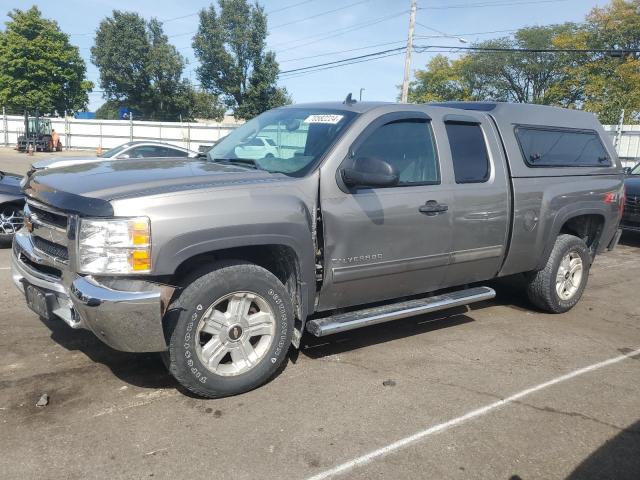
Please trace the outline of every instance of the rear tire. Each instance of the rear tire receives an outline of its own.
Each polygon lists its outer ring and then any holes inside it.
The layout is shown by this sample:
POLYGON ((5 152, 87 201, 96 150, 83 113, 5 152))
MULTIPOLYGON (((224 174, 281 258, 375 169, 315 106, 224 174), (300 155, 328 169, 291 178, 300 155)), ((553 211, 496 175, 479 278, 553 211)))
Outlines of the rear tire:
POLYGON ((170 307, 165 320, 169 334, 169 349, 165 356, 169 371, 185 388, 198 395, 210 398, 215 398, 239 394, 253 389, 266 383, 279 369, 286 357, 291 340, 294 323, 292 302, 283 284, 269 271, 254 264, 239 262, 225 262, 217 265, 210 271, 194 279, 183 291, 170 307))
POLYGON ((581 239, 572 235, 564 234, 558 236, 548 260, 545 266, 542 270, 528 274, 527 294, 530 301, 537 307, 549 313, 563 313, 574 307, 580 299, 586 287, 591 263, 591 257, 588 247, 581 239))

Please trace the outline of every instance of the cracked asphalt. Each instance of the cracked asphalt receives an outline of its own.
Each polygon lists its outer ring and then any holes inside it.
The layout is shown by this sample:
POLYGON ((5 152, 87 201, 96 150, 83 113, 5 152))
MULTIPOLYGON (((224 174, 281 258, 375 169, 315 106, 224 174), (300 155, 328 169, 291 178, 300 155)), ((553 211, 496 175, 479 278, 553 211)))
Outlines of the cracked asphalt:
MULTIPOLYGON (((640 235, 624 235, 620 247, 596 260, 583 300, 569 313, 557 316, 539 313, 527 304, 516 281, 496 281, 497 299, 481 304, 354 331, 319 340, 305 335, 301 352, 291 352, 287 368, 266 386, 243 395, 219 400, 203 400, 187 395, 165 371, 158 355, 121 353, 104 346, 88 332, 72 330, 61 322, 44 323, 28 310, 10 278, 10 249, 0 250, 0 479, 284 478, 306 479, 404 438, 563 375, 640 348, 640 309, 638 298, 640 263, 640 235), (51 398, 46 408, 34 406, 44 392, 51 398)), ((559 382, 343 472, 338 478, 534 479, 538 478, 640 479, 640 355, 633 355, 614 364, 559 382)), ((22 172, 29 166, 26 157, 0 150, 0 169, 22 172)))

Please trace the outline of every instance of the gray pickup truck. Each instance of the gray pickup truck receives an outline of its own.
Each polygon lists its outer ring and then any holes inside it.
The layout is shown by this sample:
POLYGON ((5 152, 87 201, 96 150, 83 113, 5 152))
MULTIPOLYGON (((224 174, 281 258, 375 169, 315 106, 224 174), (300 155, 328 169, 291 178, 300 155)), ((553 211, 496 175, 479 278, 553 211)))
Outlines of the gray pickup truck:
POLYGON ((43 318, 60 318, 72 327, 88 329, 112 348, 133 352, 161 352, 170 371, 184 387, 207 398, 241 393, 264 383, 279 370, 291 345, 298 347, 304 330, 316 337, 492 298, 496 293, 482 281, 523 273, 531 303, 543 311, 562 313, 580 301, 594 256, 616 245, 624 199, 622 168, 610 141, 593 114, 541 106, 492 103, 406 104, 344 102, 294 105, 269 111, 242 125, 208 152, 208 159, 148 159, 95 163, 37 172, 26 183, 25 227, 14 237, 12 275, 31 309, 43 318), (268 147, 255 138, 271 139, 268 147))

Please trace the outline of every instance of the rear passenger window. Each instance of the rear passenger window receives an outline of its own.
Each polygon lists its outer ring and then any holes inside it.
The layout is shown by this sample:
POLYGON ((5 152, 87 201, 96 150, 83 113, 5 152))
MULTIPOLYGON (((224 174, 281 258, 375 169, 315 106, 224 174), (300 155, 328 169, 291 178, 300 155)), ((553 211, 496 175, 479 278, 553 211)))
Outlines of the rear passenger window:
POLYGON ((374 157, 385 161, 394 167, 399 175, 399 185, 417 185, 438 184, 440 180, 439 171, 430 124, 423 120, 413 120, 409 119, 392 122, 381 126, 371 133, 356 150, 355 157, 374 157))
POLYGON ((596 132, 592 131, 563 129, 550 129, 527 127, 516 127, 516 135, 526 163, 532 167, 569 167, 592 166, 610 166, 611 162, 609 156, 596 132))
POLYGON ((450 146, 455 176, 456 183, 481 183, 487 181, 489 177, 489 160, 485 141, 479 124, 448 122, 445 124, 450 146))

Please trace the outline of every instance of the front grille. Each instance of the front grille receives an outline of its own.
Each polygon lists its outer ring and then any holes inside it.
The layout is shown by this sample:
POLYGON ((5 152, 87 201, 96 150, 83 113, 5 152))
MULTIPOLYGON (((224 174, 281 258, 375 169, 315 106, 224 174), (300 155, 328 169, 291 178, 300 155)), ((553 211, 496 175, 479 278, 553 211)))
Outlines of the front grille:
POLYGON ((51 212, 38 207, 29 202, 29 211, 33 213, 43 222, 57 227, 66 230, 68 218, 65 215, 51 212))
POLYGON ((636 215, 636 214, 640 214, 640 196, 636 195, 628 195, 626 198, 624 210, 625 213, 636 215))
POLYGON ((40 237, 34 236, 33 235, 32 239, 34 246, 39 250, 45 253, 50 256, 61 259, 61 260, 68 261, 69 255, 67 247, 54 243, 40 237))

